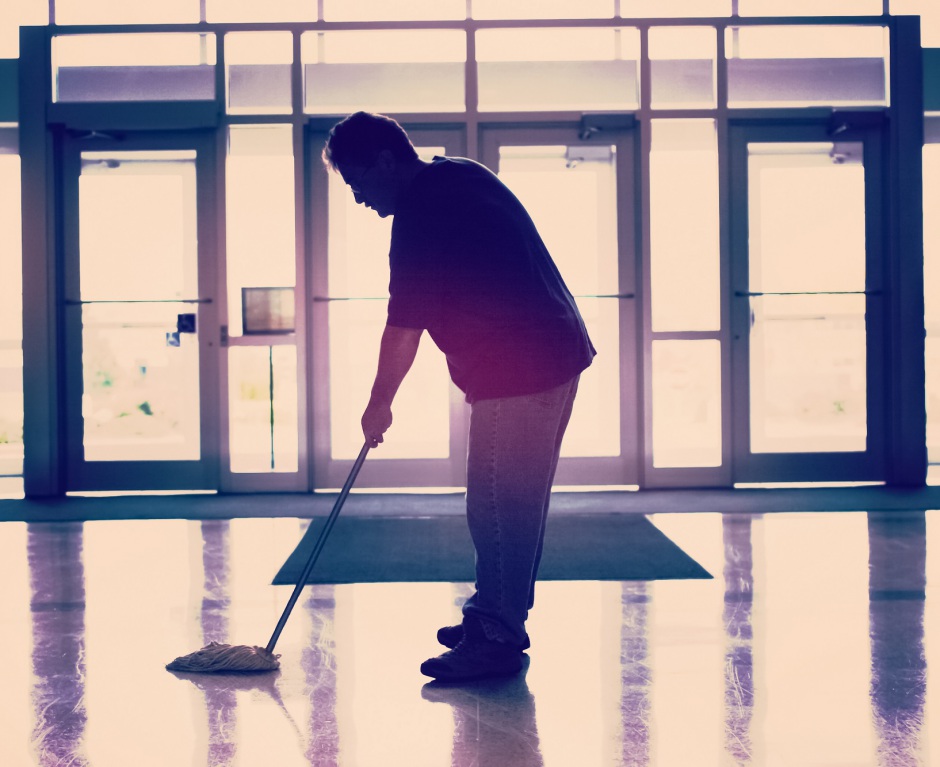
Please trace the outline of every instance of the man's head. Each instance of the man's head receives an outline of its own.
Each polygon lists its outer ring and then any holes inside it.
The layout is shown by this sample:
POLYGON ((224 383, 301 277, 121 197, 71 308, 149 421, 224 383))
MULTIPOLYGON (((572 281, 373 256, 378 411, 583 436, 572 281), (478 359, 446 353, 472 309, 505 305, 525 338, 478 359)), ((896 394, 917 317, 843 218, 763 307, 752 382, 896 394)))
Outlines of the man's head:
POLYGON ((357 202, 373 209, 382 217, 394 214, 399 194, 411 180, 419 163, 418 155, 406 132, 395 120, 386 116, 358 111, 336 124, 331 130, 322 153, 322 159, 328 168, 340 174, 353 192, 357 202))

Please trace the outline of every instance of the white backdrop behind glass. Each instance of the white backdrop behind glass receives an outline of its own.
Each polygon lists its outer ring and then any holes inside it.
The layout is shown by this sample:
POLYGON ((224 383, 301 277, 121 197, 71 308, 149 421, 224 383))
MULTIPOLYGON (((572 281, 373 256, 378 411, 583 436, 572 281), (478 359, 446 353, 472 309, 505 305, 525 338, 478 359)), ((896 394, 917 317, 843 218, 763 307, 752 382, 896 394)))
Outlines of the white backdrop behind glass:
MULTIPOLYGON (((22 299, 22 258, 20 220, 20 158, 14 154, 0 154, 0 210, 4 211, 4 219, 9 225, 0 226, 0 271, 5 277, 0 283, 0 477, 23 474, 23 460, 22 299)), ((3 480, 0 478, 0 492, 3 492, 3 480)))
POLYGON ((19 54, 19 26, 38 26, 47 24, 49 20, 49 4, 47 0, 8 0, 0 4, 0 58, 17 58, 19 54))
MULTIPOLYGON (((154 24, 195 23, 199 21, 200 5, 199 0, 139 0, 55 0, 56 24, 154 24)), ((9 0, 13 5, 23 0, 9 0)))
MULTIPOLYGON (((926 348, 927 442, 930 463, 940 463, 940 224, 935 216, 927 216, 924 225, 924 260, 926 348)), ((940 144, 928 144, 923 149, 924 167, 924 211, 940 210, 940 144)))
MULTIPOLYGON (((361 416, 367 404, 377 365, 379 344, 386 320, 389 276, 388 255, 392 219, 381 219, 372 211, 356 203, 349 188, 338 174, 329 173, 329 297, 336 299, 329 304, 329 365, 331 454, 334 459, 353 459, 362 447, 361 416)), ((451 384, 444 357, 425 333, 414 363, 397 394, 393 408, 394 421, 381 447, 373 452, 370 460, 416 458, 446 458, 449 454, 449 417, 451 384)), ((445 153, 442 147, 416 147, 423 160, 445 153)))
POLYGON ((865 451, 867 433, 867 391, 865 266, 865 174, 860 143, 848 142, 837 144, 749 144, 749 291, 764 294, 750 297, 752 316, 749 345, 751 450, 756 453, 865 451))
POLYGON ((541 146, 516 147, 502 146, 500 160, 500 177, 520 199, 530 213, 564 280, 574 295, 598 354, 590 368, 582 374, 578 395, 562 449, 563 457, 614 456, 620 455, 619 299, 594 297, 618 293, 616 186, 616 155, 612 146, 589 147, 541 146))
POLYGON ((892 15, 919 15, 921 19, 921 43, 923 47, 940 47, 940 4, 934 0, 890 0, 890 11, 892 15))
POLYGON ((372 21, 389 20, 393 21, 412 20, 458 20, 466 17, 467 4, 465 0, 396 0, 392 3, 387 0, 323 0, 323 18, 327 21, 372 21))
POLYGON ((162 460, 198 460, 201 453, 200 423, 198 322, 194 333, 179 333, 178 345, 168 343, 167 334, 175 331, 179 313, 197 311, 195 305, 178 302, 199 298, 197 279, 196 194, 195 151, 119 151, 83 152, 79 189, 80 298, 88 303, 82 305, 82 405, 84 457, 86 461, 162 460))

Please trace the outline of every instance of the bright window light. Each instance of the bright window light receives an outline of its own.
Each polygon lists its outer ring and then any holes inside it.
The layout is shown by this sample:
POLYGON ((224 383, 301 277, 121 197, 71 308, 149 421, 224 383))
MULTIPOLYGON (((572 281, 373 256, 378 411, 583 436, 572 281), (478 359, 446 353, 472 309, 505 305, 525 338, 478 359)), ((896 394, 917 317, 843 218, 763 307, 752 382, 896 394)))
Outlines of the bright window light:
POLYGON ((472 16, 478 19, 559 19, 589 18, 610 18, 614 15, 615 7, 614 0, 472 0, 472 16))
POLYGON ((98 66, 160 66, 215 65, 215 34, 178 33, 158 34, 117 34, 55 36, 52 41, 53 63, 57 67, 98 66))
POLYGON ((206 0, 206 21, 213 22, 288 22, 317 21, 317 2, 313 0, 265 0, 261 2, 254 0, 206 0))
POLYGON ((476 37, 477 60, 482 62, 591 61, 607 61, 639 58, 639 30, 627 29, 573 28, 548 28, 480 30, 476 37))
MULTIPOLYGON (((199 21, 199 0, 161 0, 157 3, 150 0, 55 0, 56 24, 152 24, 195 23, 199 21)), ((16 0, 11 4, 15 4, 21 0, 16 0)))
POLYGON ((704 18, 730 16, 732 9, 732 0, 620 0, 620 15, 624 18, 640 18, 644 17, 657 18, 700 17, 704 18))
POLYGON ((8 0, 0 5, 0 58, 17 58, 19 54, 19 26, 39 26, 46 25, 49 20, 49 5, 48 0, 8 0))
POLYGON ((323 7, 324 21, 370 21, 437 20, 458 20, 466 17, 467 5, 466 0, 396 0, 392 3, 387 0, 324 0, 323 7))
POLYGON ((335 31, 320 33, 305 33, 302 38, 302 60, 306 63, 351 64, 384 63, 421 63, 466 62, 466 38, 464 32, 457 30, 365 30, 361 31, 335 31))
POLYGON ((923 47, 940 47, 940 4, 934 0, 890 0, 890 11, 892 15, 919 15, 921 19, 921 43, 923 47))
POLYGON ((727 29, 726 54, 729 58, 788 59, 797 58, 820 59, 845 58, 885 58, 888 52, 887 28, 880 26, 814 26, 763 26, 731 27, 727 29))
POLYGON ((883 0, 739 0, 738 13, 742 16, 852 16, 881 15, 883 10, 883 0))

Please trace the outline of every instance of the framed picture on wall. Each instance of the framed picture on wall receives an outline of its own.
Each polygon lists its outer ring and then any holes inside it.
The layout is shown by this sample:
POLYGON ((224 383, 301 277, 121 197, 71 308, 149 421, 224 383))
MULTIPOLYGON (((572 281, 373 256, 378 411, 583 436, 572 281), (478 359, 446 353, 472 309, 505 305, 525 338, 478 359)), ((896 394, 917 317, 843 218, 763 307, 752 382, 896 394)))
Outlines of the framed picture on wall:
POLYGON ((295 329, 294 287, 242 287, 242 309, 243 331, 244 335, 275 334, 293 333, 295 329))

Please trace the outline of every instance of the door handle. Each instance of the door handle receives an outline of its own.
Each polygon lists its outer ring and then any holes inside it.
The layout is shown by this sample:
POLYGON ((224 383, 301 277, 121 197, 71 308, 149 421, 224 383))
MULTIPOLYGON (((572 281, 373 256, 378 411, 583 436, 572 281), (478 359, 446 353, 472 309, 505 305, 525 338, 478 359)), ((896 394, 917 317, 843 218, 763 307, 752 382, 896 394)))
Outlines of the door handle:
POLYGON ((76 306, 94 304, 157 304, 162 303, 191 304, 209 304, 213 303, 213 298, 202 298, 198 299, 128 299, 124 300, 118 299, 86 300, 64 299, 63 302, 66 306, 76 306))
POLYGON ((747 298, 769 296, 799 296, 822 295, 855 295, 878 296, 882 295, 882 289, 870 289, 872 290, 854 291, 805 291, 801 292, 797 291, 789 292, 758 292, 735 290, 734 293, 735 297, 743 298, 747 298))

